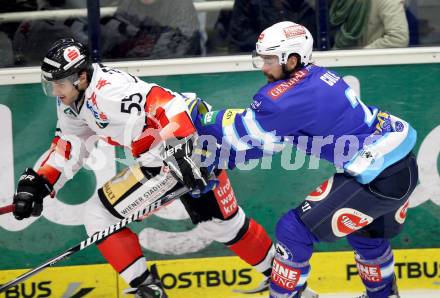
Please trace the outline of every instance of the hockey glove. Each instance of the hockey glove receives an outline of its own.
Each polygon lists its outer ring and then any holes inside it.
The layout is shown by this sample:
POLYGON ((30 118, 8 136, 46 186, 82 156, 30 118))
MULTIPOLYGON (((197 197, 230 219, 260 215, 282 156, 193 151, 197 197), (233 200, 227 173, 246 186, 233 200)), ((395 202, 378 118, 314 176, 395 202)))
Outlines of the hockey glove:
POLYGON ((205 189, 208 185, 208 181, 207 176, 208 176, 207 169, 199 167, 192 158, 193 154, 194 140, 190 136, 173 142, 172 144, 166 144, 165 151, 164 162, 170 167, 171 171, 179 181, 192 190, 200 189, 201 190, 205 189))
POLYGON ((218 170, 213 171, 215 167, 211 166, 207 168, 204 168, 208 174, 207 175, 207 184, 204 188, 200 189, 196 189, 188 193, 194 198, 199 198, 204 194, 215 189, 219 184, 219 181, 217 176, 218 174, 218 170))
POLYGON ((33 216, 40 216, 42 212, 43 208, 43 199, 53 191, 53 186, 43 177, 38 174, 31 168, 27 168, 21 176, 18 182, 17 189, 13 199, 13 203, 15 206, 15 210, 13 213, 16 219, 19 220, 33 216))

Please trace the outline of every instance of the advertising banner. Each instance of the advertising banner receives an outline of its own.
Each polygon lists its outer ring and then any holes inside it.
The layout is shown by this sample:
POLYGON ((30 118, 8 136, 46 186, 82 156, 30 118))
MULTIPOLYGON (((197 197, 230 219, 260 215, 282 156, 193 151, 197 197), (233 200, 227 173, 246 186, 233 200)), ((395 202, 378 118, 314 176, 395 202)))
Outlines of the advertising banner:
MULTIPOLYGON (((254 294, 246 294, 241 291, 256 289, 263 277, 256 271, 237 257, 212 257, 208 258, 165 260, 153 262, 157 263, 164 287, 170 297, 179 298, 207 297, 212 298, 247 298, 266 297, 268 292, 254 294)), ((70 266, 54 268, 50 268, 25 282, 10 289, 5 294, 0 294, 0 298, 33 297, 54 297, 69 298, 73 297, 114 298, 124 297, 123 290, 129 287, 114 271, 109 264, 70 266)), ((312 272, 308 281, 309 286, 320 294, 343 292, 363 292, 363 286, 358 276, 353 254, 349 252, 323 252, 314 254, 311 260, 312 272)), ((395 273, 398 279, 399 289, 405 291, 422 288, 426 290, 437 289, 440 281, 440 249, 416 249, 412 250, 395 250, 395 273)), ((0 272, 0 284, 14 278, 25 270, 6 270, 0 272)), ((378 273, 370 272, 371 277, 378 273)))

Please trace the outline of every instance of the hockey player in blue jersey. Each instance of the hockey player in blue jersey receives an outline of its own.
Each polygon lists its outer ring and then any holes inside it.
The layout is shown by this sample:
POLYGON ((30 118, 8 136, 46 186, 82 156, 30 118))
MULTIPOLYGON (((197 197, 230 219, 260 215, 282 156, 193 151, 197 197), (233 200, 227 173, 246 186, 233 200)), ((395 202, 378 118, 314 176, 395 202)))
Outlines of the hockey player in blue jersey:
POLYGON ((219 144, 215 158, 216 163, 232 169, 236 164, 280 151, 286 143, 294 144, 299 149, 335 164, 340 170, 309 195, 297 208, 290 210, 278 220, 276 229, 277 253, 273 262, 269 297, 300 297, 307 293, 307 279, 310 273, 309 260, 312 254, 314 243, 321 241, 331 242, 345 236, 355 252, 355 261, 366 291, 361 297, 380 298, 399 297, 393 268, 394 262, 389 240, 399 233, 405 220, 409 197, 416 185, 418 176, 416 160, 411 152, 416 142, 416 131, 405 121, 379 108, 365 105, 347 83, 336 73, 311 63, 313 39, 306 27, 290 22, 280 22, 266 29, 259 36, 253 56, 254 65, 262 70, 268 81, 255 95, 249 109, 229 109, 210 112, 201 117, 196 125, 200 134, 214 136, 219 144))

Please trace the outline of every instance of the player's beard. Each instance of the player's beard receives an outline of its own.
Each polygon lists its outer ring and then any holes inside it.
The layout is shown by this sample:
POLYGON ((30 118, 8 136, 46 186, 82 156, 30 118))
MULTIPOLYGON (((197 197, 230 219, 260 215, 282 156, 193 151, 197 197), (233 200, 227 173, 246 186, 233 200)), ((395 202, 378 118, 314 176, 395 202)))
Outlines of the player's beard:
POLYGON ((283 64, 282 67, 282 73, 280 77, 276 77, 268 73, 263 72, 264 75, 266 76, 267 80, 268 83, 272 83, 279 80, 286 80, 290 78, 293 72, 294 71, 288 71, 286 68, 285 64, 283 64))
POLYGON ((265 74, 265 75, 267 79, 267 81, 268 83, 272 83, 278 80, 273 76, 268 74, 265 74))
POLYGON ((282 76, 275 76, 269 73, 265 72, 263 72, 263 73, 266 78, 268 83, 272 83, 279 80, 283 80, 284 78, 284 72, 280 75, 282 76))
POLYGON ((288 71, 286 66, 284 63, 282 66, 283 77, 281 79, 285 80, 289 79, 292 75, 294 71, 288 71))

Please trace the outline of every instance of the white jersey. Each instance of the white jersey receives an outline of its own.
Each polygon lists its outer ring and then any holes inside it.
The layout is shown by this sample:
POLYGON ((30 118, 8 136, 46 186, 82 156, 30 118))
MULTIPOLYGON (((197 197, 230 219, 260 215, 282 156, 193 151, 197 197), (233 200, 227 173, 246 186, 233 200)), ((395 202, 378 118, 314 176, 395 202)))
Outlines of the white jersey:
POLYGON ((57 110, 58 122, 56 136, 52 144, 52 149, 48 157, 41 166, 39 173, 44 176, 59 189, 67 179, 65 171, 68 169, 74 172, 80 169, 85 158, 98 139, 102 139, 111 144, 123 146, 131 150, 133 156, 150 166, 161 166, 163 162, 158 152, 153 152, 160 147, 161 141, 174 137, 180 138, 188 136, 194 133, 195 129, 191 120, 185 100, 180 94, 153 84, 146 83, 138 78, 122 71, 110 68, 97 64, 93 64, 93 74, 89 86, 85 91, 83 101, 69 106, 62 103, 60 99, 57 99, 57 110))

